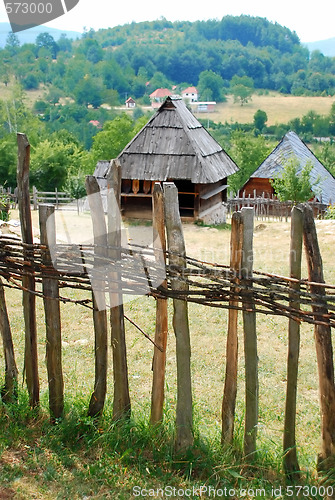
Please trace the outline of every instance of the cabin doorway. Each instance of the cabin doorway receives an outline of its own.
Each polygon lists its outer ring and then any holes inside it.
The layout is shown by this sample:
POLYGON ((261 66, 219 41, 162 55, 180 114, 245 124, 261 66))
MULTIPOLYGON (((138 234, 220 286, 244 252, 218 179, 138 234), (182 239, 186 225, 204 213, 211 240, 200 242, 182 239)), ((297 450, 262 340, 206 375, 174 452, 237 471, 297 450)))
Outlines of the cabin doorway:
POLYGON ((195 185, 191 181, 185 180, 172 180, 176 186, 178 190, 178 195, 180 211, 180 216, 184 218, 195 218, 195 199, 196 195, 195 190, 195 185))

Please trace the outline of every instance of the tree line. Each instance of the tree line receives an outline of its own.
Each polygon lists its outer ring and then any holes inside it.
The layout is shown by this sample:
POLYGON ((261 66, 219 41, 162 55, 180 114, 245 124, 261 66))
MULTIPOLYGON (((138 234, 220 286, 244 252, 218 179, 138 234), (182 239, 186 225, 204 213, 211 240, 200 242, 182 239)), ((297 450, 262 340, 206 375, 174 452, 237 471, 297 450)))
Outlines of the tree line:
POLYGON ((199 86, 201 100, 224 100, 226 94, 230 92, 232 80, 237 77, 246 77, 254 88, 273 90, 298 95, 335 94, 335 58, 327 57, 317 51, 311 52, 301 44, 297 35, 286 28, 262 18, 243 16, 225 16, 221 21, 217 20, 190 22, 170 22, 164 19, 152 22, 133 23, 108 29, 85 32, 80 40, 72 41, 63 36, 56 42, 50 34, 42 33, 37 36, 35 44, 20 44, 17 35, 9 34, 5 48, 0 51, 0 78, 6 85, 13 78, 21 83, 25 90, 47 87, 51 93, 49 100, 53 101, 62 97, 73 98, 76 103, 98 107, 103 103, 114 105, 124 103, 126 97, 130 96, 148 104, 150 93, 158 87, 179 88, 191 85, 199 86))

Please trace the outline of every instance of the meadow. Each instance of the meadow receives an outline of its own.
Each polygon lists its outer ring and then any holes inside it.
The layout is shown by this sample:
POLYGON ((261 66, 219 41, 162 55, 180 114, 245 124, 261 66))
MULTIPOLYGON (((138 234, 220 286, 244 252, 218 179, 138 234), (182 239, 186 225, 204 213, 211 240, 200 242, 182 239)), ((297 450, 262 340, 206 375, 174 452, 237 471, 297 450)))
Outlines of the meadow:
MULTIPOLYGON (((148 424, 150 408, 152 345, 133 325, 126 323, 128 363, 132 416, 128 423, 118 426, 112 422, 112 366, 110 362, 108 396, 103 417, 98 422, 87 417, 88 402, 94 385, 94 335, 91 311, 75 304, 62 304, 63 362, 66 404, 66 417, 55 425, 49 424, 48 413, 47 377, 45 362, 45 330, 42 304, 38 301, 39 366, 41 385, 41 407, 38 413, 29 410, 23 375, 24 328, 20 292, 6 289, 6 296, 14 339, 16 358, 20 373, 19 405, 2 405, 0 412, 0 498, 37 499, 131 499, 141 489, 145 491, 171 486, 179 490, 178 498, 210 498, 204 489, 200 496, 199 488, 231 489, 231 494, 225 498, 253 498, 259 488, 258 498, 288 498, 285 493, 286 484, 281 472, 282 452, 282 435, 286 385, 287 319, 277 316, 257 316, 260 396, 260 414, 258 436, 258 458, 249 467, 243 462, 242 452, 244 405, 244 386, 242 317, 239 321, 240 348, 238 393, 234 445, 230 447, 220 447, 221 411, 225 366, 227 310, 189 304, 192 357, 195 445, 187 456, 178 457, 173 454, 173 434, 176 400, 176 362, 171 303, 166 372, 166 399, 163 426, 153 430, 148 424), (241 495, 242 488, 250 488, 249 494, 241 495), (273 496, 273 488, 277 488, 277 495, 273 496)), ((317 487, 316 461, 320 443, 320 420, 317 370, 312 326, 304 324, 301 330, 301 350, 298 387, 297 434, 298 455, 302 471, 299 484, 317 487)), ((255 269, 284 275, 288 273, 290 222, 255 221, 254 249, 255 269)), ((210 262, 229 263, 230 225, 224 229, 183 224, 187 255, 210 262)), ((125 313, 153 338, 155 325, 155 300, 149 297, 142 296, 125 303, 125 313)), ((335 238, 333 221, 316 221, 327 282, 334 283, 333 252, 335 238)), ((73 242, 89 234, 90 218, 86 213, 76 216, 57 212, 58 235, 63 240, 70 231, 73 242), (66 232, 60 226, 66 219, 66 232)), ((127 237, 136 242, 150 241, 152 227, 126 225, 127 237)), ((1 374, 4 374, 4 360, 1 352, 1 374)), ((33 220, 37 235, 37 219, 34 211, 33 220)), ((78 292, 69 292, 70 296, 77 297, 78 292)), ((306 498, 323 498, 319 494, 306 498)), ((306 266, 302 275, 306 277, 306 266)))
POLYGON ((295 118, 301 118, 311 110, 322 116, 328 115, 335 100, 335 97, 307 96, 294 96, 270 92, 264 95, 254 94, 250 101, 242 106, 238 103, 234 103, 233 96, 228 96, 227 101, 216 105, 216 110, 212 113, 195 113, 196 117, 223 123, 252 123, 255 112, 260 109, 266 112, 268 118, 267 123, 268 126, 288 123, 291 120, 295 118))

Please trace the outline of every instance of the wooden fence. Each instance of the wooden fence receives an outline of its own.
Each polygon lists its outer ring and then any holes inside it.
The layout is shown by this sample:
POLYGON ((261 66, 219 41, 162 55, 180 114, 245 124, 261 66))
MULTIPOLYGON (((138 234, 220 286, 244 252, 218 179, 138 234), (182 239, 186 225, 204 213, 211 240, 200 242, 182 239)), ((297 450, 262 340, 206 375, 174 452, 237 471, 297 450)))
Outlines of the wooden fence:
POLYGON ((19 155, 18 162, 18 193, 22 240, 0 236, 0 324, 5 356, 5 383, 4 400, 15 400, 18 373, 4 291, 6 286, 22 290, 25 328, 25 371, 30 404, 36 407, 39 403, 39 384, 35 302, 40 296, 44 301, 50 417, 54 420, 64 415, 64 389, 62 368, 60 302, 72 301, 69 297, 59 295, 72 286, 87 291, 88 298, 76 302, 92 309, 95 337, 95 384, 88 410, 88 415, 95 416, 102 414, 107 390, 107 321, 111 324, 113 367, 113 415, 115 420, 129 417, 132 408, 129 393, 125 323, 122 294, 144 292, 156 298, 156 327, 154 340, 152 393, 150 422, 155 425, 162 420, 164 401, 165 355, 167 338, 167 299, 173 300, 173 324, 176 340, 177 397, 175 450, 184 450, 193 445, 193 424, 190 332, 188 318, 188 302, 197 302, 208 306, 228 309, 226 360, 226 374, 223 391, 222 416, 222 442, 231 444, 234 434, 235 406, 238 374, 237 353, 238 349, 237 328, 239 310, 243 318, 246 392, 244 450, 247 461, 256 455, 259 405, 258 390, 257 314, 281 315, 288 318, 288 342, 287 383, 283 440, 284 469, 291 477, 299 473, 295 433, 297 376, 299 357, 299 324, 305 321, 314 325, 319 379, 321 418, 321 459, 325 461, 333 456, 335 447, 335 390, 331 327, 335 325, 335 285, 324 284, 321 258, 312 210, 307 204, 292 209, 291 225, 290 276, 284 277, 253 270, 253 240, 254 208, 244 207, 232 215, 231 258, 229 265, 207 264, 187 256, 178 206, 178 191, 173 183, 156 184, 153 193, 153 241, 161 240, 162 248, 121 248, 120 231, 120 165, 113 160, 108 173, 108 209, 107 226, 103 214, 99 187, 94 177, 88 177, 86 184, 94 230, 94 245, 80 248, 80 255, 76 257, 83 265, 81 272, 71 270, 71 260, 76 252, 70 245, 63 245, 57 258, 64 266, 61 271, 53 266, 51 251, 55 248, 56 230, 49 224, 46 232, 46 220, 54 210, 53 205, 39 205, 41 243, 33 243, 29 189, 29 144, 25 135, 18 134, 19 155), (303 242, 308 264, 308 280, 301 280, 301 263, 303 242), (161 285, 153 286, 154 278, 164 268, 161 285), (144 267, 145 275, 142 279, 135 270, 139 263, 144 267), (107 293, 111 304, 109 315, 104 303, 107 293))
MULTIPOLYGON (((33 210, 37 210, 40 203, 50 203, 54 205, 57 209, 61 207, 67 206, 71 209, 77 209, 77 206, 80 202, 71 197, 68 193, 62 191, 58 191, 56 187, 54 191, 38 191, 34 185, 30 194, 30 202, 33 206, 33 210)), ((12 189, 11 187, 5 188, 4 186, 0 186, 0 195, 3 195, 6 202, 7 209, 16 208, 18 204, 18 188, 12 189)))
POLYGON ((78 209, 77 203, 80 200, 75 200, 74 198, 70 197, 68 193, 59 191, 55 187, 55 191, 38 191, 34 185, 31 196, 31 201, 33 205, 33 209, 37 211, 39 203, 50 203, 54 205, 57 210, 61 205, 64 209, 65 204, 70 208, 74 209, 78 209))
MULTIPOLYGON (((235 197, 230 192, 230 197, 225 204, 227 211, 227 216, 230 218, 235 211, 239 211, 244 207, 250 207, 254 208, 254 217, 258 220, 265 220, 269 219, 278 220, 288 220, 291 214, 291 211, 295 203, 289 201, 281 202, 273 195, 271 197, 263 195, 259 196, 254 195, 254 197, 248 196, 235 197)), ((54 205, 56 209, 62 208, 63 209, 82 211, 87 209, 88 204, 84 198, 80 199, 74 199, 66 192, 57 190, 57 188, 53 191, 39 191, 33 186, 30 198, 34 210, 38 210, 39 203, 50 203, 54 205)), ((17 195, 17 189, 7 188, 0 186, 0 193, 6 196, 7 200, 6 211, 12 207, 16 208, 18 202, 17 195)), ((328 206, 315 200, 309 201, 315 218, 322 218, 327 210, 328 206)))
MULTIPOLYGON (((227 210, 227 215, 231 217, 232 213, 240 210, 244 207, 253 207, 256 220, 264 220, 271 219, 280 221, 285 220, 287 221, 291 214, 291 210, 296 204, 290 201, 281 201, 272 196, 267 198, 263 193, 263 196, 233 197, 233 196, 226 202, 227 210)), ((315 200, 313 200, 308 202, 313 211, 314 217, 317 218, 322 218, 328 206, 315 200)))

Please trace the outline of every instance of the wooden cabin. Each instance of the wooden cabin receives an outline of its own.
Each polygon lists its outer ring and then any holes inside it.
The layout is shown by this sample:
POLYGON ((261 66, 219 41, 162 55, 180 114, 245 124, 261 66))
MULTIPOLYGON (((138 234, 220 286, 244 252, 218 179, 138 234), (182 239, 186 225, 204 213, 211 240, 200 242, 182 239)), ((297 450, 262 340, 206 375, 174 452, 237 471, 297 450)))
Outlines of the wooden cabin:
MULTIPOLYGON (((181 216, 193 220, 201 220, 212 223, 218 223, 224 220, 224 211, 222 203, 227 197, 227 177, 239 170, 234 162, 189 110, 181 98, 174 98, 168 97, 149 121, 123 150, 118 157, 122 170, 122 191, 121 198, 123 215, 127 217, 142 218, 151 218, 152 200, 152 192, 155 182, 171 181, 175 183, 178 189, 181 216)), ((108 167, 108 162, 98 162, 95 175, 102 183, 108 167)))
POLYGON ((253 197, 260 197, 264 195, 271 198, 275 193, 270 181, 279 176, 284 169, 288 160, 294 159, 298 161, 300 166, 300 171, 308 164, 313 165, 310 176, 312 188, 314 183, 317 184, 316 193, 316 197, 319 202, 329 205, 335 203, 335 179, 315 156, 303 141, 298 136, 294 131, 289 131, 277 146, 251 176, 240 190, 240 196, 253 197))

